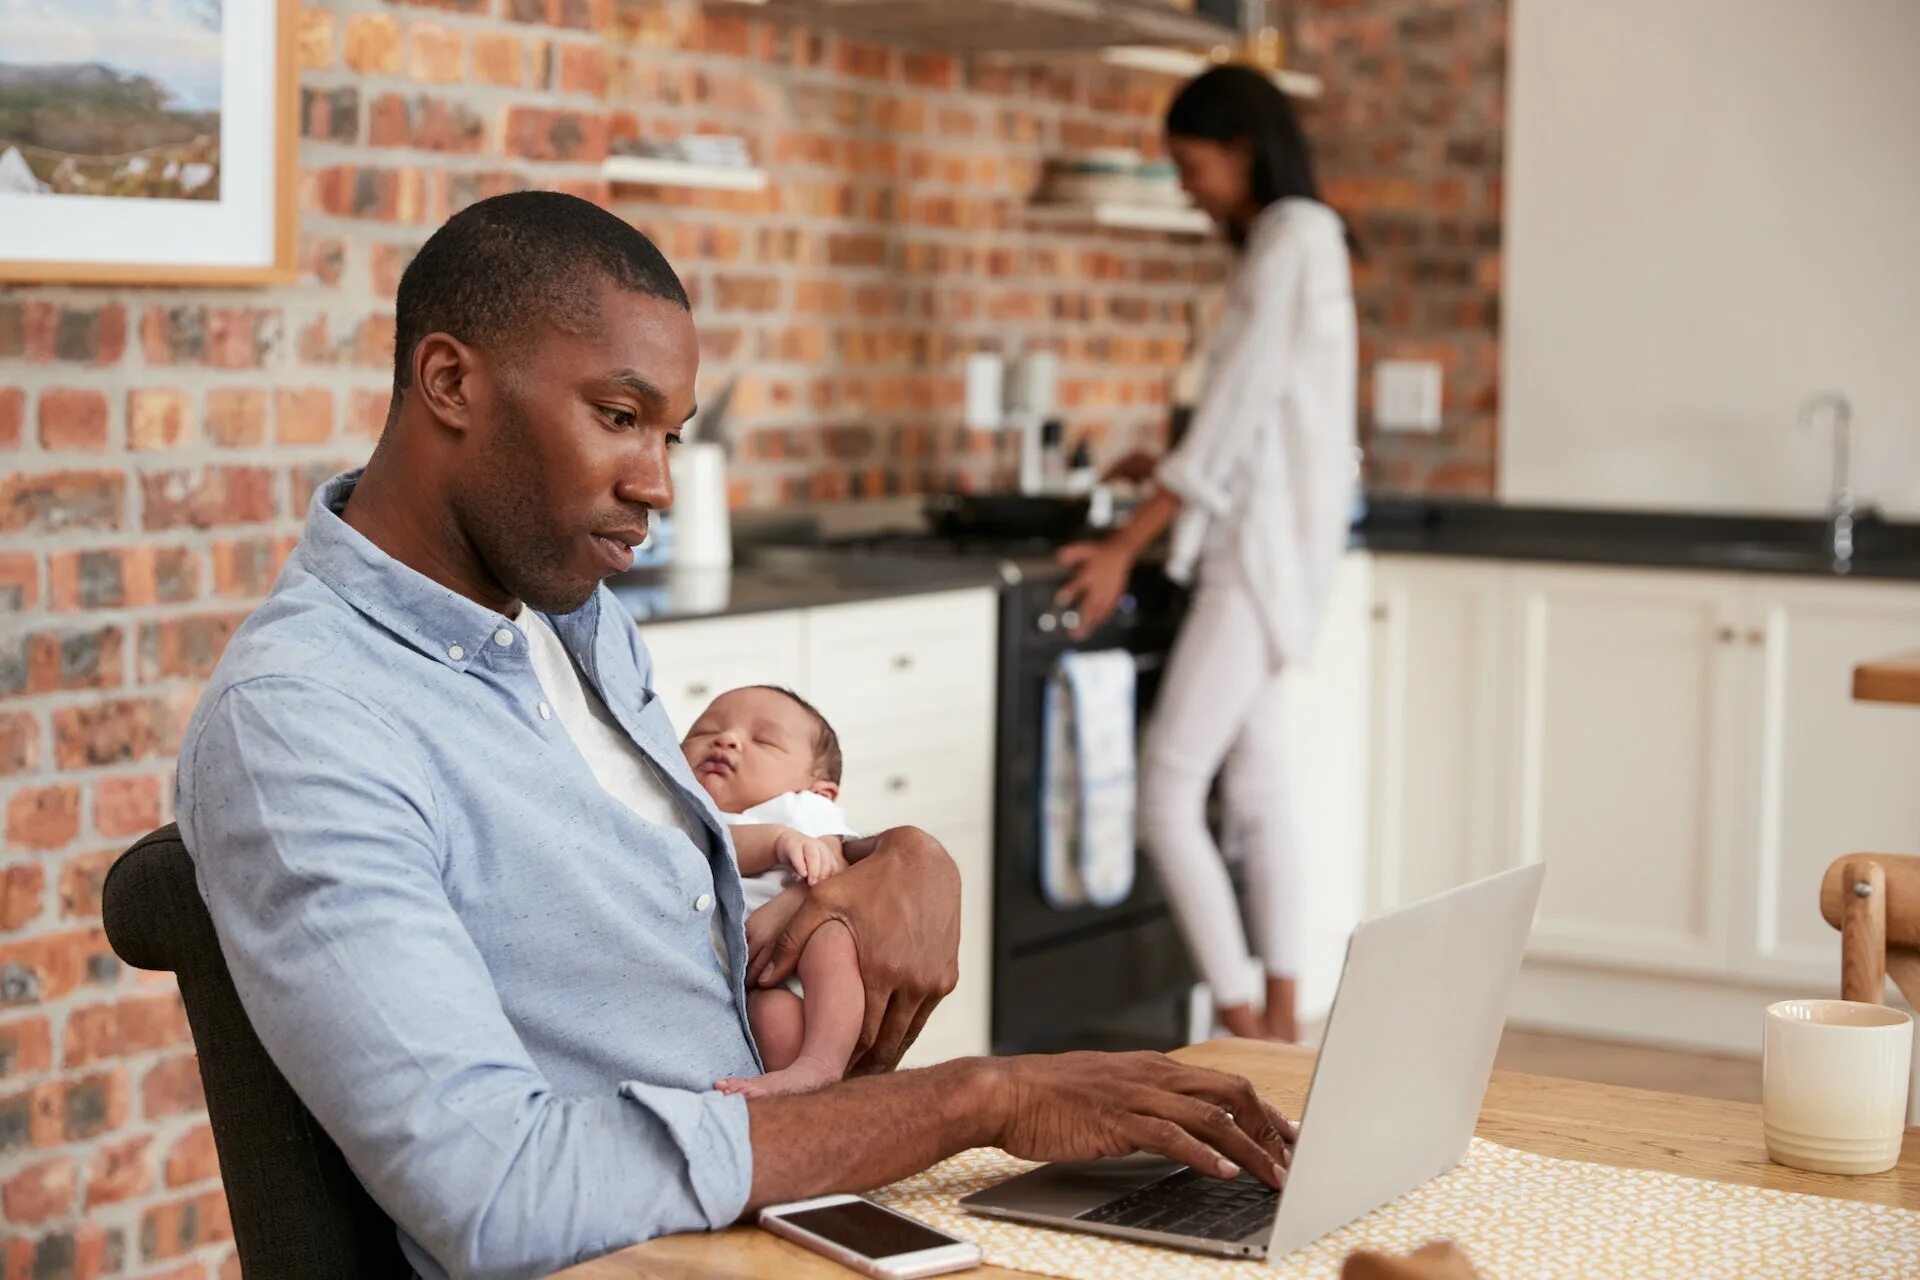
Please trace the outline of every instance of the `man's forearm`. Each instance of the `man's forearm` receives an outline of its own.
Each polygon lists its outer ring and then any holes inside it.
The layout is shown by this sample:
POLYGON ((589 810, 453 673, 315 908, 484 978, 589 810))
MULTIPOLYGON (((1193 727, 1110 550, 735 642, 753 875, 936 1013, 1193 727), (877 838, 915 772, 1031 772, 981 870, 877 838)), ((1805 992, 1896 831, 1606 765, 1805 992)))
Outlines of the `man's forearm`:
POLYGON ((749 1111, 753 1169, 748 1210, 829 1193, 866 1191, 917 1173, 955 1153, 994 1141, 997 1123, 992 1067, 985 1059, 967 1059, 923 1069, 851 1080, 815 1093, 750 1100, 749 1111))

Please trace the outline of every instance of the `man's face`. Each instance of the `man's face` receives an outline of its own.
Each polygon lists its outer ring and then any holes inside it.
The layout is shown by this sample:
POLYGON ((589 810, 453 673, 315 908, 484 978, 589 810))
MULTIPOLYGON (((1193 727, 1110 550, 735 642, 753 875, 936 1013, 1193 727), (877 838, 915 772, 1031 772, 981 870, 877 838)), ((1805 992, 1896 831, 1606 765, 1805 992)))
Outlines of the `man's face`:
POLYGON ((723 813, 739 813, 788 793, 813 790, 834 799, 839 788, 817 774, 815 762, 819 728, 810 715, 790 697, 773 689, 744 688, 721 695, 697 720, 683 743, 683 752, 699 782, 723 813))
POLYGON ((667 453, 693 409, 699 346, 690 313, 669 302, 600 282, 593 317, 575 333, 544 325, 521 351, 488 352, 472 384, 470 455, 461 472, 454 510, 463 532, 506 593, 550 614, 570 613, 583 605, 603 578, 631 567, 633 549, 647 534, 650 511, 671 507, 673 495, 667 453))

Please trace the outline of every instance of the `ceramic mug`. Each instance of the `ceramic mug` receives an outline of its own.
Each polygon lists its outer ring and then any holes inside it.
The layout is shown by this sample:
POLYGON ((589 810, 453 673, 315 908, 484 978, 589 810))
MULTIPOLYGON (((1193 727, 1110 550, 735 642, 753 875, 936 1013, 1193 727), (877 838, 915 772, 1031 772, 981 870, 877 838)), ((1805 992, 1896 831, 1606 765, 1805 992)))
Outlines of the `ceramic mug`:
POLYGON ((1884 1172, 1898 1162, 1904 1131, 1913 1037, 1912 1018, 1903 1011, 1875 1004, 1813 999, 1776 1002, 1766 1012, 1763 1066, 1763 1131, 1768 1154, 1777 1163, 1818 1173, 1865 1174, 1884 1172))

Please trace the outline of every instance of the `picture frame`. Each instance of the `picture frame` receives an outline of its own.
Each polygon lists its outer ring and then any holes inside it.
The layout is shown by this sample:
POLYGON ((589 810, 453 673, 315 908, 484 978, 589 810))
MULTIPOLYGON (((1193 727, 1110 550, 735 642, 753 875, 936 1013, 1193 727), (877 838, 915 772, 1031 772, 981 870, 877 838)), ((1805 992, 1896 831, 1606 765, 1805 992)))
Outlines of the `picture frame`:
POLYGON ((0 28, 0 282, 233 286, 284 283, 297 279, 298 95, 295 0, 152 0, 132 22, 118 0, 65 0, 0 28))

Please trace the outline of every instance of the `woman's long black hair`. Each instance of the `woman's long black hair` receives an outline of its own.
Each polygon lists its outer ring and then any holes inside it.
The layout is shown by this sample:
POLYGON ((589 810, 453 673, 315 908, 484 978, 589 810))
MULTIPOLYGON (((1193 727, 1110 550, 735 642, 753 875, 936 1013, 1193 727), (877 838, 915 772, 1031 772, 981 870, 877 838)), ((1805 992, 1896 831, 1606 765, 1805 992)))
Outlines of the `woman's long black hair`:
MULTIPOLYGON (((1250 195, 1262 209, 1291 196, 1321 201, 1307 140, 1290 100, 1269 76, 1251 67, 1230 64, 1212 67, 1183 86, 1168 108, 1165 125, 1167 133, 1227 144, 1246 142, 1250 153, 1250 195)), ((1230 233, 1236 245, 1244 245, 1248 229, 1234 225, 1230 233)), ((1349 229, 1349 246, 1357 252, 1349 229)))

